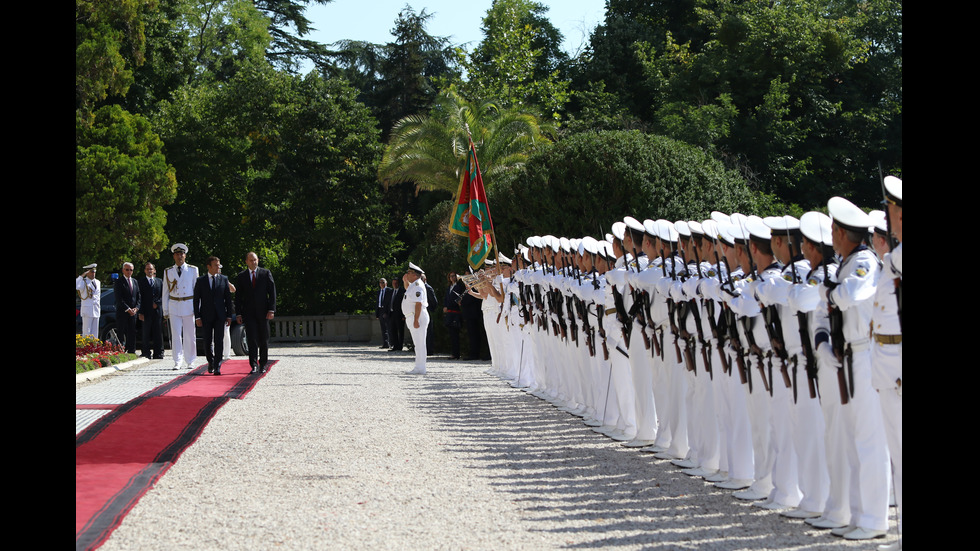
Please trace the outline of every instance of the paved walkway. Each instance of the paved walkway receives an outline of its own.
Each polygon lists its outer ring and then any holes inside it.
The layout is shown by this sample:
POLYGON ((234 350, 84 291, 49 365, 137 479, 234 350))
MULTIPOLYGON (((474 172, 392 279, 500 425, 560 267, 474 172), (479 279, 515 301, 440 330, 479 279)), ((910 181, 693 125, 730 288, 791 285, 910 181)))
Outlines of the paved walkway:
MULTIPOLYGON (((391 353, 368 346, 308 345, 273 348, 271 357, 280 361, 243 400, 233 400, 220 409, 198 440, 138 503, 101 550, 246 549, 489 549, 871 549, 885 541, 849 542, 737 500, 700 480, 685 477, 677 468, 590 431, 577 419, 484 373, 490 364, 430 359, 428 376, 405 375, 412 366, 412 355, 391 353)), ((152 362, 76 387, 76 404, 122 403, 178 375, 165 360, 152 362)), ((76 409, 76 429, 91 421, 81 418, 94 412, 76 409)))

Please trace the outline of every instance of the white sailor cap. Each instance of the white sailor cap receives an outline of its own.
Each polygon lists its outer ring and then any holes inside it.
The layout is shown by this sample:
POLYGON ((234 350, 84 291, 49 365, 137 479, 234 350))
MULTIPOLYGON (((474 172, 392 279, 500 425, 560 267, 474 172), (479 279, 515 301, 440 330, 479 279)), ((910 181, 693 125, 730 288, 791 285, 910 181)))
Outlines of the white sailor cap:
POLYGON ((784 235, 789 231, 799 230, 800 226, 799 220, 792 216, 787 215, 777 217, 771 216, 763 219, 765 225, 771 229, 773 234, 784 235))
POLYGON ((425 272, 418 266, 411 262, 408 262, 408 267, 406 271, 413 271, 421 275, 425 272))
POLYGON ((607 260, 614 261, 616 260, 616 256, 611 242, 607 241, 597 243, 600 245, 599 254, 606 258, 607 260))
POLYGON ((677 243, 679 235, 677 230, 671 222, 660 218, 657 222, 658 235, 662 240, 677 243))
POLYGON ((567 252, 565 253, 571 252, 571 247, 569 238, 564 237, 560 237, 558 241, 559 241, 559 245, 562 251, 567 252))
POLYGON ((732 232, 736 229, 736 226, 729 221, 720 220, 716 222, 718 227, 718 239, 730 246, 735 246, 735 237, 732 232))
POLYGON ((757 216, 751 216, 746 219, 746 222, 743 228, 748 232, 748 237, 753 237, 760 240, 770 240, 772 236, 770 228, 764 223, 763 219, 757 216))
POLYGON ((540 236, 529 236, 526 241, 527 245, 530 247, 538 248, 542 248, 541 240, 540 236))
POLYGON ((843 197, 835 196, 828 201, 828 210, 833 222, 847 229, 858 232, 868 232, 868 229, 872 224, 870 217, 861 209, 843 197))
POLYGON ((705 233, 700 222, 694 221, 688 221, 687 225, 692 235, 696 234, 702 237, 705 233))
POLYGON ((709 219, 704 221, 700 224, 703 234, 707 237, 713 241, 718 239, 719 235, 719 223, 713 219, 709 219))
POLYGON ((731 222, 731 217, 727 214, 723 213, 719 211, 713 211, 710 216, 711 219, 719 223, 724 222, 731 222))
POLYGON ((175 243, 171 248, 171 252, 175 253, 179 250, 180 250, 186 254, 188 252, 188 248, 186 244, 182 243, 175 243))
POLYGON ((828 246, 832 246, 832 232, 831 228, 832 222, 829 216, 823 213, 811 211, 802 215, 800 219, 800 229, 802 234, 811 241, 828 246))
POLYGON ((886 200, 900 207, 902 206, 902 179, 889 175, 884 178, 884 184, 886 200))
POLYGON ((641 233, 645 231, 643 224, 633 217, 631 216, 627 216, 624 218, 624 222, 629 229, 636 231, 641 233))
POLYGON ((737 219, 733 215, 732 221, 733 222, 725 226, 726 230, 732 241, 732 244, 746 244, 751 234, 747 231, 748 218, 743 216, 741 219, 737 219), (736 219, 740 222, 741 223, 736 223, 736 219))
POLYGON ((493 265, 495 264, 494 260, 488 258, 484 260, 484 264, 488 265, 493 265))
POLYGON ((501 264, 512 265, 512 259, 509 258, 502 254, 498 254, 498 262, 501 264))
POLYGON ((643 224, 645 231, 650 235, 654 237, 659 237, 657 231, 657 225, 656 220, 646 219, 643 224))
POLYGON ((626 226, 627 227, 625 222, 615 222, 612 226, 612 233, 615 238, 622 241, 625 235, 626 226))
POLYGON ((688 238, 691 237, 691 231, 687 222, 685 221, 675 221, 673 224, 674 229, 675 229, 680 237, 688 238))
POLYGON ((548 235, 543 238, 544 245, 551 248, 553 252, 558 252, 560 247, 560 243, 559 239, 555 236, 551 235, 548 235))
POLYGON ((597 240, 589 236, 584 236, 581 240, 578 248, 579 254, 588 253, 593 254, 593 255, 597 253, 599 245, 597 240))
POLYGON ((92 263, 83 267, 83 270, 87 270, 96 269, 97 267, 97 263, 92 263))
POLYGON ((873 210, 868 213, 873 225, 870 229, 886 235, 888 234, 886 214, 883 210, 873 210))

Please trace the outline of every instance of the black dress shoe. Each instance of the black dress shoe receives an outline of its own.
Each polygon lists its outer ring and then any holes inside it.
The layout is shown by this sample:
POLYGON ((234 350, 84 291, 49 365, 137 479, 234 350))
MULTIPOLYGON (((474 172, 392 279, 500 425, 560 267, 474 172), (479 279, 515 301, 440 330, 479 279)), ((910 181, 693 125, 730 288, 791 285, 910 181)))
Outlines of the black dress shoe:
POLYGON ((215 369, 214 371, 214 375, 217 376, 221 375, 220 369, 215 369))
POLYGON ((159 355, 157 356, 153 356, 152 360, 153 359, 164 359, 163 355, 159 355))
POLYGON ((254 374, 258 372, 258 371, 257 367, 253 366, 252 365, 250 372, 248 373, 253 374, 254 374))
POLYGON ((211 365, 209 365, 208 368, 208 373, 214 373, 214 367, 211 365))

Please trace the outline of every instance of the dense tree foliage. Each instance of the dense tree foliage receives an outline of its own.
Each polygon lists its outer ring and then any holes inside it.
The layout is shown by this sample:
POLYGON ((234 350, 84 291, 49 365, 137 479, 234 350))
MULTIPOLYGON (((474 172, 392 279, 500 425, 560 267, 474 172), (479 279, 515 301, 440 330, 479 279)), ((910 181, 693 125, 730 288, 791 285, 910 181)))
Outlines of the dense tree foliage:
POLYGON ((793 0, 782 2, 744 2, 733 0, 692 0, 676 2, 641 2, 634 0, 609 0, 606 21, 596 29, 586 56, 575 65, 574 128, 629 126, 667 135, 705 148, 743 174, 752 187, 807 206, 821 205, 832 194, 847 195, 862 203, 877 197, 877 161, 881 159, 888 171, 901 171, 901 3, 890 0, 859 1, 793 0))
POLYGON ((492 214, 501 243, 522 242, 527 235, 544 234, 575 236, 591 235, 601 237, 610 230, 611 224, 629 214, 639 219, 706 219, 714 209, 726 212, 742 211, 765 214, 766 199, 751 191, 739 174, 726 169, 703 149, 671 139, 635 131, 580 132, 531 157, 524 170, 513 174, 488 191, 492 214))
POLYGON ((561 49, 562 34, 544 17, 549 8, 530 0, 495 0, 483 20, 482 30, 484 37, 465 63, 468 79, 461 89, 464 95, 479 100, 491 100, 505 108, 540 112, 556 120, 569 99, 568 84, 563 73, 568 57, 561 49))
POLYGON ((312 73, 304 78, 288 75, 264 63, 242 69, 227 84, 189 87, 162 108, 158 122, 181 181, 181 194, 173 209, 170 232, 188 243, 200 258, 215 253, 234 269, 240 268, 246 252, 256 248, 264 264, 278 270, 285 311, 328 313, 360 307, 361 293, 367 290, 379 266, 387 262, 399 247, 390 236, 375 175, 381 151, 376 124, 365 107, 355 100, 356 92, 340 79, 323 79, 312 73), (316 282, 305 281, 307 274, 322 274, 316 282))
POLYGON ((424 189, 442 189, 455 193, 464 170, 470 135, 478 150, 478 158, 485 183, 489 188, 498 176, 521 167, 531 153, 549 142, 547 135, 552 127, 540 123, 533 114, 515 109, 503 109, 491 102, 470 102, 451 88, 441 94, 428 115, 406 117, 396 124, 379 169, 381 181, 410 181, 424 189))
POLYGON ((162 143, 145 118, 127 112, 118 106, 109 105, 99 108, 90 119, 76 119, 76 267, 95 262, 110 269, 118 267, 123 262, 149 257, 165 245, 167 239, 164 229, 167 218, 165 207, 173 201, 177 189, 174 168, 169 165, 162 152, 162 143))

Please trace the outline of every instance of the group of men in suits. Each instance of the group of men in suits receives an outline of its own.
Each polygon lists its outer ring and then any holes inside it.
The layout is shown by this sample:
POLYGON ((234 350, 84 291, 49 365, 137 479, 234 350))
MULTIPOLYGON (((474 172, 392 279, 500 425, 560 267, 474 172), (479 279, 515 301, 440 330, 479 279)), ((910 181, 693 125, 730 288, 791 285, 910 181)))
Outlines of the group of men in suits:
MULTIPOLYGON (((201 276, 197 267, 186 263, 187 245, 179 242, 171 247, 175 264, 165 270, 163 280, 157 278, 155 265, 146 263, 144 270, 146 277, 137 281, 133 276, 134 266, 128 262, 124 263, 120 277, 113 283, 118 327, 125 338, 127 352, 135 353, 137 319, 142 322, 142 357, 163 359, 162 319, 169 319, 173 342, 174 370, 193 367, 197 358, 196 327, 204 328, 204 342, 209 373, 219 375, 227 328, 231 325, 232 318, 245 327, 251 373, 265 372, 268 362, 269 320, 273 319, 276 306, 276 287, 271 271, 258 267, 259 259, 256 253, 250 251, 246 257, 247 268, 237 275, 234 284, 221 273, 220 259, 214 255, 207 259, 207 274, 201 276)), ((101 287, 95 276, 97 264, 90 264, 76 281, 76 289, 82 299, 83 334, 98 336, 101 287)))

